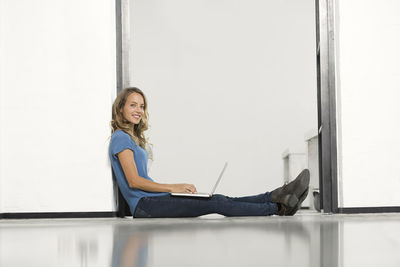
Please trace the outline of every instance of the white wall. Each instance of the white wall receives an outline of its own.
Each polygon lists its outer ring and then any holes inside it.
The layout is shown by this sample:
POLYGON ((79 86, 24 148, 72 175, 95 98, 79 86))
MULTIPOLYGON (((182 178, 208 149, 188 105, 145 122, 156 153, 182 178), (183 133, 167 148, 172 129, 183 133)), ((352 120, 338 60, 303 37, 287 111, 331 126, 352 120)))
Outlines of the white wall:
POLYGON ((94 0, 78 1, 64 0, 8 1, 2 0, 0 13, 1 23, 1 38, 0 55, 1 59, 0 120, 0 212, 56 212, 109 211, 114 210, 111 174, 107 159, 110 112, 116 86, 115 73, 115 8, 113 0, 94 0))
POLYGON ((217 192, 227 194, 242 195, 262 192, 280 185, 283 181, 283 163, 281 157, 282 152, 293 145, 304 144, 304 134, 317 126, 317 107, 315 63, 315 25, 314 0, 267 1, 259 0, 186 1, 182 0, 131 0, 130 4, 132 53, 132 84, 143 89, 148 96, 150 112, 150 129, 148 135, 154 146, 155 160, 150 174, 154 179, 164 182, 176 182, 183 181, 195 183, 200 191, 209 191, 225 161, 228 160, 230 164, 217 192))
POLYGON ((339 123, 338 134, 340 138, 339 143, 340 185, 339 191, 340 197, 339 207, 359 207, 400 206, 400 165, 398 161, 400 149, 400 107, 399 103, 400 95, 400 70, 398 66, 400 59, 400 18, 399 14, 400 2, 389 0, 347 0, 336 2, 336 29, 338 73, 338 115, 339 123))
MULTIPOLYGON (((0 122, 4 121, 3 120, 3 114, 1 111, 3 95, 2 90, 3 92, 4 84, 4 79, 3 74, 5 66, 4 65, 3 60, 0 60, 0 122)), ((2 182, 2 174, 3 164, 2 159, 3 155, 1 147, 0 148, 0 212, 1 214, 3 210, 2 203, 2 193, 3 189, 2 182)), ((0 1, 0 32, 1 36, 4 31, 4 22, 3 15, 4 5, 4 1, 0 1)), ((4 56, 4 46, 3 42, 4 38, 0 38, 0 58, 2 59, 4 56)), ((2 144, 2 138, 1 129, 0 132, 0 144, 2 144)))

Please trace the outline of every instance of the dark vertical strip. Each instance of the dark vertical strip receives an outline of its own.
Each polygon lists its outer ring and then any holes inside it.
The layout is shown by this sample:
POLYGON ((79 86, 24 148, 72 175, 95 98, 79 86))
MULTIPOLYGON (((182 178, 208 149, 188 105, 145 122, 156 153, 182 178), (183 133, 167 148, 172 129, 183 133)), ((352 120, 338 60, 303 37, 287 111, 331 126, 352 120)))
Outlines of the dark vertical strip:
POLYGON ((337 212, 337 176, 336 121, 335 76, 335 62, 333 30, 334 29, 333 10, 333 0, 316 0, 317 50, 318 113, 319 135, 319 153, 320 175, 320 181, 321 207, 325 213, 337 212))
POLYGON ((116 23, 116 66, 117 88, 117 93, 119 93, 122 89, 123 83, 123 79, 122 48, 122 6, 121 1, 123 0, 116 0, 115 5, 116 11, 116 15, 115 19, 116 23))
MULTIPOLYGON (((116 12, 116 19, 115 17, 116 25, 116 76, 117 84, 116 89, 118 94, 122 90, 123 82, 123 76, 122 53, 122 5, 121 0, 116 0, 115 4, 116 12)), ((112 173, 113 181, 115 185, 116 191, 117 213, 118 218, 126 216, 124 212, 125 208, 121 209, 120 204, 124 202, 120 200, 123 198, 119 189, 117 185, 116 178, 113 171, 112 173)))
POLYGON ((320 93, 321 117, 321 124, 322 126, 320 130, 321 148, 321 159, 322 179, 323 181, 321 186, 322 196, 323 210, 326 214, 332 212, 331 204, 331 191, 330 156, 330 136, 329 96, 328 77, 329 73, 328 64, 328 36, 327 13, 327 0, 320 0, 319 10, 320 26, 320 71, 321 89, 320 93))
POLYGON ((320 54, 320 33, 319 4, 319 0, 315 0, 316 23, 316 56, 317 60, 316 64, 317 74, 317 96, 318 118, 318 161, 319 169, 318 167, 319 175, 320 200, 320 208, 323 209, 323 199, 324 193, 322 189, 323 188, 322 161, 322 142, 320 130, 322 126, 321 109, 321 77, 320 54))
POLYGON ((335 33, 334 4, 334 0, 328 0, 327 3, 328 7, 327 11, 328 27, 328 72, 329 70, 328 79, 329 107, 330 143, 330 166, 331 186, 330 190, 331 194, 331 212, 336 213, 338 212, 338 193, 337 170, 337 134, 336 111, 336 83, 335 50, 335 41, 334 37, 335 33))

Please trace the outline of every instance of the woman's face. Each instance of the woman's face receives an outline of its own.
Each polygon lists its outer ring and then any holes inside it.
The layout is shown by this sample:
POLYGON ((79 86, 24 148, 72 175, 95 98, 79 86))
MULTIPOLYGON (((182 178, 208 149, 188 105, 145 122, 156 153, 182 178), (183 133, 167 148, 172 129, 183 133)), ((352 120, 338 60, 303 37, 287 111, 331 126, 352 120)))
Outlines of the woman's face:
POLYGON ((139 123, 141 119, 144 114, 144 101, 143 96, 139 94, 134 92, 129 95, 124 106, 121 110, 122 116, 123 114, 124 119, 133 124, 139 124, 139 123))

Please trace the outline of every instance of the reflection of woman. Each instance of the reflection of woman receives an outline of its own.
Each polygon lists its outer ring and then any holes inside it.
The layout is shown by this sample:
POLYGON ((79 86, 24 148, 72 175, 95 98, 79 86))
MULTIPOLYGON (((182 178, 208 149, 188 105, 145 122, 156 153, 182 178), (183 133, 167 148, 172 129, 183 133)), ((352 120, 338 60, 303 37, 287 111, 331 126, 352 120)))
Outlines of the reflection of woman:
POLYGON ((148 127, 147 101, 143 92, 135 87, 122 90, 118 95, 113 105, 111 127, 112 125, 112 135, 109 150, 109 155, 114 173, 121 192, 128 204, 134 217, 195 217, 212 213, 216 213, 227 216, 264 216, 276 214, 281 215, 294 215, 307 195, 309 182, 309 171, 305 170, 292 182, 272 191, 253 196, 234 198, 217 194, 208 199, 187 197, 172 197, 169 192, 197 193, 194 185, 185 183, 179 184, 161 184, 153 181, 147 174, 147 164, 148 156, 145 148, 147 142, 143 133, 148 127))
POLYGON ((147 266, 148 258, 148 238, 147 233, 142 232, 138 232, 133 228, 120 225, 114 228, 114 240, 112 258, 112 262, 111 266, 116 267, 143 267, 147 266))

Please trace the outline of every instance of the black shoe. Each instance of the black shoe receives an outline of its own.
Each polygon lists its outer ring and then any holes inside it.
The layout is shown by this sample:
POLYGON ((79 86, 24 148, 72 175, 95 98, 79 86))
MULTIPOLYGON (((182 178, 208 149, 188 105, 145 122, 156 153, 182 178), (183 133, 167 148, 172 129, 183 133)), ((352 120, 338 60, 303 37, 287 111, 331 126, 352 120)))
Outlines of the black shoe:
POLYGON ((279 200, 284 196, 289 194, 293 194, 299 199, 307 188, 308 188, 310 180, 310 173, 308 169, 304 169, 293 181, 287 184, 272 191, 270 195, 271 201, 274 202, 278 203, 278 199, 279 200))
POLYGON ((300 208, 303 201, 304 201, 308 194, 309 190, 308 186, 307 188, 300 197, 298 202, 294 208, 290 209, 290 208, 286 210, 286 214, 284 215, 289 216, 293 216, 300 208))
POLYGON ((282 196, 276 203, 278 206, 278 210, 276 214, 280 216, 286 216, 296 208, 296 206, 299 202, 298 198, 293 194, 287 194, 289 195, 282 196))

